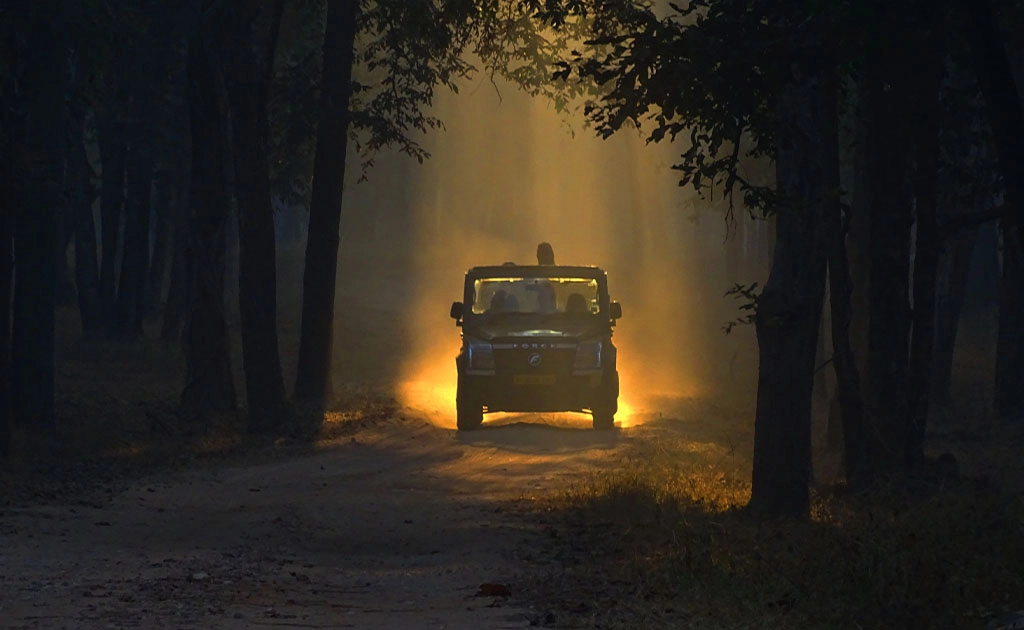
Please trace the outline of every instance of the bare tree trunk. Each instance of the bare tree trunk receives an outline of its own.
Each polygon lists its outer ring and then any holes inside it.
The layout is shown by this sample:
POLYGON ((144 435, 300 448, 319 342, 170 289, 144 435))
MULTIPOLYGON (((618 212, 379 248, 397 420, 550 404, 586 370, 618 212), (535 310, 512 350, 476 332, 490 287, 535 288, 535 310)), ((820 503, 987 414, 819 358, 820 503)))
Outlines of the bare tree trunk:
POLYGON ((132 146, 129 150, 129 158, 126 170, 127 192, 125 207, 126 216, 123 253, 116 307, 117 311, 116 336, 138 337, 142 335, 142 316, 140 292, 144 290, 149 251, 149 225, 152 179, 152 163, 148 149, 132 146))
POLYGON ((56 210, 63 202, 63 182, 66 152, 66 127, 67 52, 58 14, 36 19, 29 37, 28 51, 23 78, 25 113, 25 131, 24 148, 27 156, 40 156, 33 159, 23 159, 28 170, 21 180, 14 230, 15 240, 15 285, 11 358, 13 401, 13 414, 16 422, 33 430, 53 433, 55 429, 54 404, 55 299, 54 272, 56 241, 56 210))
POLYGON ((108 334, 113 335, 116 329, 117 263, 120 249, 121 221, 125 195, 126 142, 124 99, 118 82, 124 79, 117 77, 117 68, 110 68, 106 98, 98 127, 98 140, 101 162, 101 185, 100 198, 101 242, 102 250, 100 279, 101 295, 108 334))
MULTIPOLYGON (((13 276, 13 249, 11 217, 13 208, 11 203, 12 197, 9 184, 6 180, 1 189, 3 193, 0 199, 0 461, 9 457, 13 451, 12 394, 10 383, 11 339, 11 315, 13 276)), ((11 177, 10 167, 4 165, 2 175, 5 180, 11 177)), ((1 150, 5 165, 10 156, 7 150, 1 150)))
POLYGON ((837 160, 834 117, 835 95, 832 85, 819 76, 800 77, 798 72, 794 82, 784 86, 775 108, 779 119, 776 143, 777 185, 784 201, 776 216, 776 245, 769 277, 757 304, 756 331, 760 352, 751 499, 748 507, 757 514, 803 516, 809 509, 811 406, 817 341, 823 301, 828 247, 826 229, 827 205, 839 202, 834 197, 838 182, 831 179, 838 176, 829 160, 837 160))
POLYGON ((227 88, 232 117, 236 193, 239 223, 239 306, 249 425, 250 431, 263 431, 280 424, 284 416, 286 401, 280 361, 277 326, 276 249, 267 142, 268 135, 267 108, 268 85, 272 72, 274 47, 283 4, 278 0, 266 34, 257 37, 253 25, 260 22, 259 9, 235 9, 228 31, 233 35, 227 45, 232 59, 232 72, 228 73, 227 88), (255 59, 254 51, 263 58, 255 59))
POLYGON ((159 100, 155 97, 157 77, 162 66, 161 51, 144 50, 139 53, 152 61, 153 68, 138 69, 135 73, 134 90, 126 171, 125 221, 122 262, 117 299, 117 331, 119 335, 133 337, 142 336, 150 252, 150 219, 155 158, 154 138, 150 127, 156 119, 154 112, 159 100))
POLYGON ((963 6, 962 16, 990 123, 992 127, 1005 194, 1005 204, 1009 211, 1001 222, 1003 241, 1003 260, 999 304, 999 322, 994 397, 994 410, 997 417, 1019 421, 1024 420, 1024 339, 1024 116, 1011 66, 991 1, 981 0, 963 6))
POLYGON ((69 197, 65 194, 62 198, 62 203, 56 210, 55 216, 56 226, 56 236, 54 255, 55 271, 54 280, 56 289, 55 296, 57 306, 70 306, 76 303, 75 283, 72 278, 67 259, 68 249, 74 236, 74 225, 75 221, 74 210, 69 197))
POLYGON ((830 232, 834 240, 829 259, 830 304, 833 324, 832 335, 837 387, 836 398, 830 409, 829 423, 829 438, 842 443, 843 465, 847 482, 852 488, 864 489, 870 481, 871 469, 866 432, 867 426, 863 377, 865 372, 868 343, 868 279, 870 272, 870 234, 868 161, 866 147, 867 127, 864 114, 866 108, 863 82, 847 76, 843 91, 845 97, 840 124, 840 181, 842 191, 842 216, 831 215, 830 232))
MULTIPOLYGON (((844 450, 843 457, 847 484, 854 488, 863 488, 867 482, 869 463, 867 459, 863 401, 860 374, 855 346, 852 340, 854 316, 853 298, 854 290, 850 259, 847 249, 847 240, 855 204, 851 198, 845 213, 840 199, 830 205, 826 220, 830 243, 828 258, 828 269, 833 367, 836 377, 837 410, 842 428, 844 450)), ((839 184, 841 178, 839 160, 839 115, 835 111, 836 145, 834 149, 836 156, 835 165, 830 177, 839 184)), ((858 155, 853 156, 855 170, 858 155)), ((852 184, 856 187, 857 179, 854 175, 852 184)), ((834 420, 830 409, 830 423, 834 420)))
POLYGON ((153 248, 146 285, 145 316, 159 314, 164 298, 164 292, 168 266, 172 249, 173 229, 173 207, 177 200, 173 191, 172 172, 166 168, 160 168, 154 173, 153 214, 155 221, 153 228, 153 248))
POLYGON ((103 317, 100 287, 95 222, 92 207, 96 193, 93 183, 94 173, 89 163, 82 135, 82 120, 77 116, 73 123, 69 146, 67 177, 71 207, 70 215, 74 220, 75 258, 75 283, 83 333, 87 336, 97 335, 103 328, 103 317))
POLYGON ((953 360, 961 313, 964 306, 970 265, 978 235, 975 228, 964 233, 955 235, 946 243, 939 273, 941 280, 937 293, 935 335, 932 369, 932 400, 940 405, 947 404, 950 400, 953 360))
POLYGON ((183 343, 186 360, 186 384, 182 394, 182 407, 185 415, 205 421, 210 413, 233 412, 236 408, 236 397, 230 361, 229 342, 223 304, 226 242, 225 228, 230 205, 226 174, 228 158, 227 129, 227 109, 220 63, 206 33, 201 33, 190 40, 188 59, 188 90, 190 106, 192 149, 192 168, 190 192, 191 215, 190 300, 183 343))
POLYGON ((340 221, 350 116, 349 105, 352 90, 351 79, 358 7, 356 0, 329 0, 324 50, 323 76, 311 206, 303 283, 303 304, 295 397, 325 404, 332 394, 331 372, 335 287, 337 268, 340 221))
POLYGON ((903 464, 913 466, 923 463, 927 422, 931 397, 932 368, 935 331, 937 274, 941 243, 938 221, 939 89, 945 52, 940 45, 925 47, 928 54, 924 72, 917 75, 920 81, 917 92, 921 100, 916 108, 915 167, 913 182, 916 216, 916 231, 914 257, 912 328, 910 343, 908 386, 909 435, 904 447, 903 464))
POLYGON ((188 167, 182 169, 176 176, 177 188, 175 203, 172 209, 172 225, 173 235, 171 239, 171 265, 167 299, 163 310, 161 338, 165 343, 177 343, 180 339, 185 308, 190 300, 188 258, 191 252, 189 246, 189 210, 190 204, 188 167))
POLYGON ((16 165, 21 153, 21 138, 18 131, 24 128, 17 114, 18 99, 16 70, 19 56, 17 22, 9 19, 0 33, 0 73, 0 462, 10 457, 13 451, 12 393, 10 385, 11 337, 11 318, 13 275, 13 223, 19 191, 16 184, 18 174, 16 165))
POLYGON ((877 53, 866 90, 868 121, 866 145, 868 158, 870 239, 871 262, 868 283, 869 314, 867 367, 865 376, 868 453, 875 473, 891 473, 902 467, 909 430, 909 411, 907 374, 909 357, 910 311, 909 297, 912 203, 909 185, 910 135, 906 130, 906 103, 911 92, 906 80, 904 59, 895 59, 889 51, 877 53))
POLYGON ((1002 269, 999 296, 999 329, 997 343, 994 409, 997 418, 1024 423, 1024 333, 1024 223, 1004 219, 1002 228, 1003 244, 1002 269))

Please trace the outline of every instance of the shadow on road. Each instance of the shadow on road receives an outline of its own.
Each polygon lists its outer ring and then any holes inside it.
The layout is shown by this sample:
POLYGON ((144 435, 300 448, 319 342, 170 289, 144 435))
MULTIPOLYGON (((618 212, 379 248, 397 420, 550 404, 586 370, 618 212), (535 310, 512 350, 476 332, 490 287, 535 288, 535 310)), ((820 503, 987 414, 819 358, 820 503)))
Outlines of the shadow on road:
POLYGON ((457 442, 468 446, 494 448, 505 451, 533 455, 556 454, 561 455, 578 452, 613 449, 622 444, 624 437, 619 429, 608 431, 595 431, 591 426, 590 417, 582 414, 559 414, 549 415, 527 414, 495 414, 493 420, 489 415, 480 430, 455 432, 457 442))

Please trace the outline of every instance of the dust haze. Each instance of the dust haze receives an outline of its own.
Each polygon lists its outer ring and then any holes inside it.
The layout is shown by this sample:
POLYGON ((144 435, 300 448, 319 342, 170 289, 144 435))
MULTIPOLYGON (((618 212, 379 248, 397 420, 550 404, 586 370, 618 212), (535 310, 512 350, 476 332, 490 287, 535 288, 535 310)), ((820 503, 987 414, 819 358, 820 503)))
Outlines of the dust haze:
MULTIPOLYGON (((669 168, 682 149, 668 145, 647 145, 637 131, 625 130, 603 141, 578 118, 556 112, 549 102, 482 78, 456 94, 439 94, 434 110, 447 127, 423 141, 432 157, 421 165, 403 156, 383 155, 366 182, 350 184, 344 214, 343 249, 372 243, 378 258, 403 268, 386 274, 395 291, 402 329, 397 391, 401 402, 454 428, 455 359, 460 343, 459 330, 448 316, 450 302, 461 299, 463 273, 475 264, 534 263, 537 242, 550 241, 559 264, 597 265, 608 271, 611 296, 622 303, 624 315, 615 329, 614 340, 619 349, 621 392, 617 424, 625 428, 661 414, 674 402, 725 387, 749 394, 754 390, 749 363, 756 357, 750 326, 725 335, 721 325, 737 316, 736 302, 722 295, 732 283, 759 281, 766 253, 750 246, 765 239, 767 225, 742 217, 728 242, 723 213, 678 184, 678 174, 669 168)), ((353 269, 342 269, 338 278, 351 277, 353 269)))

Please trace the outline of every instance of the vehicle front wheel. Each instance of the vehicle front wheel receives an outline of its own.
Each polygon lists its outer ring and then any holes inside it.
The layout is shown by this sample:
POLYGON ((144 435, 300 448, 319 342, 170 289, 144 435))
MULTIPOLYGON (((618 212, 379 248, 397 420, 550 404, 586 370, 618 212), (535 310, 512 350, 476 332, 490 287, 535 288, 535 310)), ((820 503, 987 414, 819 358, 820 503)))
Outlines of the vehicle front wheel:
POLYGON ((610 430, 614 428, 614 414, 606 410, 602 410, 597 408, 592 411, 593 427, 596 430, 610 430))
POLYGON ((601 396, 601 400, 596 403, 592 409, 593 428, 597 430, 609 430, 614 428, 614 416, 617 411, 618 385, 618 376, 617 371, 608 375, 601 396))
POLYGON ((473 430, 477 429, 482 425, 483 415, 483 407, 478 398, 464 382, 461 374, 459 377, 457 391, 457 426, 458 430, 473 430))

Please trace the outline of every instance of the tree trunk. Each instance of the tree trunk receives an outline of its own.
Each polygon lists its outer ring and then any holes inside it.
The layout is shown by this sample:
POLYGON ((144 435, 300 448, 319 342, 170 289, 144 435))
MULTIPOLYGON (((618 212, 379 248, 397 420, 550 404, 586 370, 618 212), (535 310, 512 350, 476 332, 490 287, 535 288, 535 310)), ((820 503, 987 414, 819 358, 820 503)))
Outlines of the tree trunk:
POLYGON ((321 90, 321 97, 308 235, 303 282, 303 300, 298 367, 295 391, 295 397, 324 404, 333 393, 330 376, 332 355, 335 285, 336 280, 341 207, 344 187, 345 165, 350 117, 349 105, 352 89, 351 81, 358 3, 354 0, 328 0, 328 8, 321 90))
POLYGON ((1024 112, 1021 107, 1016 84, 991 2, 982 0, 963 5, 964 26, 972 51, 973 60, 992 129, 1005 193, 1005 203, 1010 212, 1001 222, 1003 240, 1002 273, 1000 286, 999 321, 994 397, 994 411, 998 418, 1024 420, 1024 333, 1024 203, 1024 112))
POLYGON ((933 352, 931 397, 933 402, 944 406, 950 402, 951 394, 952 368, 961 313, 965 304, 968 276, 978 234, 976 228, 954 236, 946 242, 943 248, 943 259, 940 267, 936 306, 935 338, 933 352))
POLYGON ((189 258, 191 286, 187 323, 183 341, 187 373, 182 398, 182 410, 187 417, 205 421, 211 413, 233 412, 236 408, 236 397, 230 361, 229 340, 223 305, 226 243, 225 228, 230 206, 225 166, 228 160, 227 133, 227 109, 220 63, 206 33, 201 33, 190 40, 188 59, 188 90, 190 109, 192 148, 192 167, 190 193, 191 254, 189 258))
POLYGON ((905 132, 907 118, 903 116, 910 93, 900 60, 890 61, 891 55, 880 54, 874 65, 866 92, 869 119, 866 142, 868 155, 870 243, 871 262, 868 283, 869 314, 866 382, 868 455, 875 473, 890 473, 902 467, 909 430, 908 376, 910 313, 909 296, 912 202, 909 187, 909 158, 910 134, 905 132))
POLYGON ((935 331, 937 275, 941 243, 938 224, 939 88, 944 54, 940 46, 924 48, 930 53, 924 72, 919 74, 920 84, 917 91, 921 100, 916 108, 915 161, 913 184, 915 198, 916 230, 914 254, 912 328, 909 359, 908 387, 909 435, 904 447, 903 463, 908 466, 915 466, 923 462, 926 431, 931 395, 932 366, 935 331))
MULTIPOLYGON (((126 190, 124 244, 119 286, 116 303, 117 311, 117 336, 139 337, 143 334, 142 326, 144 311, 145 283, 147 275, 149 254, 149 229, 152 193, 153 165, 151 148, 137 135, 128 152, 129 159, 126 171, 127 186, 126 190)), ((135 115, 143 115, 143 111, 137 111, 135 115)))
MULTIPOLYGON (((852 203, 844 215, 840 200, 829 204, 826 223, 830 243, 828 257, 828 270, 833 366, 836 377, 836 393, 838 411, 843 431, 845 477, 848 485, 853 488, 862 488, 867 484, 869 467, 867 458, 863 403, 860 374, 851 334, 854 313, 853 302, 854 287, 846 244, 852 209, 852 203)), ((840 180, 839 163, 839 128, 838 111, 835 111, 835 124, 837 129, 835 146, 828 149, 836 155, 829 177, 839 185, 840 180)))
MULTIPOLYGON (((13 445, 12 432, 13 428, 10 377, 11 345, 11 316, 13 273, 13 249, 11 215, 12 211, 12 192, 6 182, 2 186, 2 198, 0 198, 0 462, 12 455, 13 445)), ((2 176, 7 182, 10 175, 10 166, 6 165, 7 160, 10 156, 8 150, 2 150, 5 164, 2 176)))
POLYGON ((155 221, 153 228, 153 247, 146 286, 145 315, 156 315, 162 310, 169 258, 172 250, 173 226, 173 207, 177 200, 174 195, 173 174, 167 169, 159 169, 154 173, 153 214, 155 221))
POLYGON ((66 153, 66 124, 67 50, 57 15, 37 18, 32 28, 23 78, 25 122, 24 157, 22 163, 28 169, 21 181, 14 229, 15 239, 15 284, 11 359, 14 420, 27 428, 52 433, 55 429, 54 407, 55 289, 56 210, 63 202, 63 183, 66 153))
POLYGON ((763 515, 805 515, 809 508, 811 405, 817 340, 822 311, 828 246, 825 221, 828 204, 836 204, 837 174, 830 161, 836 160, 835 94, 831 86, 820 77, 805 77, 800 83, 786 85, 775 104, 779 121, 776 148, 777 185, 784 201, 776 216, 776 242, 770 275, 758 302, 755 325, 760 354, 750 510, 763 515))
POLYGON ((125 181, 126 155, 124 127, 120 119, 122 115, 117 109, 121 106, 113 96, 109 96, 107 106, 98 129, 98 140, 101 162, 101 190, 100 195, 101 239, 102 254, 101 258, 100 291, 108 333, 113 334, 116 329, 117 264, 120 247, 121 219, 125 193, 125 181))
POLYGON ((171 269, 166 303, 163 310, 161 338, 164 342, 176 344, 180 339, 185 308, 189 302, 190 289, 188 259, 190 255, 189 240, 190 179, 187 167, 183 167, 177 175, 177 193, 172 212, 172 225, 173 235, 171 239, 171 269))
POLYGON ((122 263, 117 299, 117 324, 119 335, 133 337, 142 336, 146 302, 150 252, 150 223, 154 173, 158 146, 152 127, 158 122, 157 109, 160 105, 158 93, 161 76, 166 72, 167 58, 159 43, 145 45, 139 52, 140 58, 133 62, 133 93, 126 174, 125 222, 122 263))
MULTIPOLYGON (((62 198, 62 203, 55 211, 56 235, 54 255, 55 271, 54 279, 56 291, 55 298, 57 306, 70 306, 75 304, 76 300, 75 284, 67 260, 68 249, 74 236, 74 227, 75 221, 74 208, 70 198, 65 194, 62 198)), ((69 156, 70 152, 67 148, 64 155, 69 156)))
POLYGON ((994 412, 997 418, 1024 423, 1024 343, 1024 224, 1004 219, 1002 227, 1003 249, 999 299, 999 326, 997 344, 994 402, 994 412))
POLYGON ((74 218, 75 258, 75 281, 83 334, 90 336, 100 333, 103 328, 103 319, 98 262, 95 221, 92 208, 95 195, 93 183, 94 173, 89 163, 82 136, 81 120, 75 120, 69 147, 67 178, 72 209, 70 216, 74 218))
MULTIPOLYGON (((277 328, 276 250, 268 155, 267 91, 272 67, 273 47, 279 20, 271 20, 270 31, 265 37, 255 36, 253 24, 258 21, 258 10, 236 10, 228 30, 233 35, 228 45, 233 63, 231 72, 227 74, 227 91, 232 114, 235 185, 239 224, 239 305, 244 369, 246 384, 249 430, 254 431, 266 430, 279 424, 283 418, 286 397, 282 377, 277 328), (253 44, 269 42, 271 51, 264 60, 254 59, 254 50, 265 50, 253 44)), ((278 1, 275 8, 279 11, 282 5, 278 1)))
POLYGON ((0 65, 0 462, 13 455, 13 426, 11 414, 12 408, 10 378, 11 340, 11 316, 13 277, 13 224, 19 192, 17 186, 19 159, 21 155, 21 131, 24 127, 18 116, 17 72, 19 54, 17 24, 16 20, 8 20, 0 36, 0 59, 7 63, 0 65))
POLYGON ((865 372, 868 343, 868 280, 870 272, 870 231, 868 171, 866 143, 864 83, 847 76, 844 88, 845 98, 840 125, 840 179, 843 205, 842 216, 830 215, 830 233, 833 240, 829 258, 830 303, 832 315, 834 364, 837 380, 837 396, 830 410, 830 435, 843 444, 843 463, 847 484, 861 490, 869 484, 871 472, 867 438, 865 395, 862 376, 865 372))

